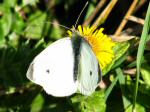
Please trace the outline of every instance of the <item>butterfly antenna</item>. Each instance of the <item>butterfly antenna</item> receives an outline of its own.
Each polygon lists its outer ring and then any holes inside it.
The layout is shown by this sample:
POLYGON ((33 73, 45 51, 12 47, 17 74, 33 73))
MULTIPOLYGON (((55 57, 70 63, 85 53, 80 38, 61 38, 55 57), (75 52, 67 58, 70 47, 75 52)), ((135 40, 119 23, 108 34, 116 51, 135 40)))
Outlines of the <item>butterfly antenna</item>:
POLYGON ((88 1, 87 1, 80 13, 78 17, 74 26, 75 26, 75 29, 81 16, 83 12, 87 6, 88 5, 88 1))
POLYGON ((51 21, 47 22, 49 21, 45 22, 45 23, 49 23, 53 25, 57 25, 66 29, 70 30, 72 29, 68 27, 55 22, 49 22, 51 21))
MULTIPOLYGON (((64 28, 68 30, 71 30, 72 32, 72 29, 68 27, 55 22, 54 22, 46 21, 48 22, 44 22, 44 24, 49 23, 47 24, 57 25, 64 28)), ((26 31, 31 27, 29 26, 24 30, 26 31)), ((39 24, 41 23, 38 24, 34 24, 37 26, 41 26, 39 24)))

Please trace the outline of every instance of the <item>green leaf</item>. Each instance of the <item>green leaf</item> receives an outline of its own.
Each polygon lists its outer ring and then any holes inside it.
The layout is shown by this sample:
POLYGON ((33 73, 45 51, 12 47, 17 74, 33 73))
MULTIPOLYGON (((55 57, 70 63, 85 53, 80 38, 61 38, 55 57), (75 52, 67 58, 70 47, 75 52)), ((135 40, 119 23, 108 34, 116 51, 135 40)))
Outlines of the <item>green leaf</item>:
POLYGON ((88 7, 87 14, 86 12, 85 20, 89 18, 93 12, 95 8, 94 4, 90 3, 88 7))
POLYGON ((40 1, 38 0, 23 0, 23 7, 27 5, 34 5, 38 2, 40 1))
POLYGON ((2 24, 0 21, 0 46, 3 45, 4 41, 5 43, 5 38, 3 29, 1 24, 2 24))
POLYGON ((129 42, 119 42, 121 43, 116 43, 116 46, 115 44, 113 51, 114 49, 114 52, 115 56, 113 60, 108 66, 104 68, 102 72, 104 76, 107 72, 109 72, 111 68, 114 64, 116 60, 118 60, 123 54, 124 56, 125 51, 126 52, 130 45, 129 42))
POLYGON ((62 32, 63 34, 62 27, 61 29, 58 25, 57 27, 52 27, 50 36, 49 37, 57 40, 58 39, 62 38, 62 32))
POLYGON ((25 25, 25 23, 23 19, 18 13, 14 13, 13 16, 12 30, 18 34, 21 34, 23 32, 25 25))
POLYGON ((128 49, 130 45, 129 42, 119 42, 119 44, 118 42, 114 48, 115 56, 115 60, 119 59, 128 49))
MULTIPOLYGON (((140 83, 139 87, 139 91, 144 94, 145 97, 147 95, 150 96, 149 92, 150 94, 150 86, 143 82, 144 83, 140 83)), ((142 96, 137 97, 140 98, 142 96)), ((147 99, 146 98, 146 100, 147 100, 147 99)))
POLYGON ((141 70, 141 75, 146 85, 147 84, 150 88, 150 66, 147 64, 143 64, 141 70))
POLYGON ((12 13, 11 13, 9 8, 7 9, 6 7, 3 11, 4 14, 0 20, 1 26, 2 27, 4 36, 7 36, 11 29, 12 21, 12 13))
POLYGON ((42 95, 40 94, 38 94, 33 101, 31 105, 31 111, 33 112, 37 112, 41 111, 44 103, 44 99, 42 95))
POLYGON ((97 91, 95 92, 90 96, 77 95, 71 98, 72 104, 74 108, 75 111, 78 112, 105 112, 106 108, 106 106, 104 98, 104 91, 97 91))
POLYGON ((15 7, 15 6, 17 2, 17 0, 4 0, 4 3, 6 7, 15 7))
POLYGON ((144 87, 144 85, 141 86, 141 84, 139 85, 139 89, 141 89, 141 90, 139 90, 138 94, 139 96, 137 97, 137 103, 140 104, 145 107, 145 109, 149 109, 150 106, 149 99, 150 99, 150 94, 149 93, 150 93, 150 88, 149 89, 145 87, 144 87), (140 88, 140 86, 142 87, 140 88), (143 87, 143 88, 142 88, 143 87))
MULTIPOLYGON (((134 112, 146 112, 145 108, 141 105, 140 104, 136 104, 135 107, 134 112)), ((126 112, 132 112, 132 107, 134 106, 130 105, 125 111, 126 112)))
POLYGON ((29 20, 27 24, 27 27, 24 32, 25 37, 32 39, 40 39, 42 36, 44 29, 43 30, 45 23, 44 23, 46 19, 46 13, 40 12, 42 11, 37 11, 36 13, 32 14, 29 18, 29 20))
POLYGON ((15 48, 18 46, 19 42, 19 35, 18 35, 14 32, 13 32, 8 36, 10 45, 11 45, 15 48))
POLYGON ((117 60, 116 61, 114 64, 111 69, 113 69, 120 66, 127 58, 129 54, 127 51, 126 53, 117 60))
POLYGON ((8 109, 0 107, 0 112, 6 112, 8 109))

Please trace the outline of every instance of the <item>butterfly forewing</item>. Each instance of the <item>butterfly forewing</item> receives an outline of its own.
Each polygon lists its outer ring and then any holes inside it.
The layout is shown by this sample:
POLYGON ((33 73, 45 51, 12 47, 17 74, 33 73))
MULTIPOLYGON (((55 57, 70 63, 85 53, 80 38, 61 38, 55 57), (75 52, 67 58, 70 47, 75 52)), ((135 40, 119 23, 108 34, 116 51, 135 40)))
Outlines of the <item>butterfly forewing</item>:
POLYGON ((43 87, 46 92, 51 95, 60 97, 64 96, 68 96, 76 92, 77 88, 77 83, 74 79, 73 74, 74 76, 73 68, 74 64, 73 51, 72 47, 71 38, 64 38, 55 42, 49 46, 38 55, 35 58, 29 68, 27 73, 27 77, 32 81, 37 84, 38 84, 43 87))

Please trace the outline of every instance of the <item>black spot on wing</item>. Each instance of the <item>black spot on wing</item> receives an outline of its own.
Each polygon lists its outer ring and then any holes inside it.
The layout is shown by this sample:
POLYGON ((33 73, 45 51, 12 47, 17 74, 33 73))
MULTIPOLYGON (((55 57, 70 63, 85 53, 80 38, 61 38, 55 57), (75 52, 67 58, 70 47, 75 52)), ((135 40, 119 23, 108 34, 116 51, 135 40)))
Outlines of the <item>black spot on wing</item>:
POLYGON ((90 76, 92 76, 92 71, 90 69, 90 76))
POLYGON ((48 73, 49 75, 50 71, 49 68, 48 70, 47 68, 46 73, 48 73))

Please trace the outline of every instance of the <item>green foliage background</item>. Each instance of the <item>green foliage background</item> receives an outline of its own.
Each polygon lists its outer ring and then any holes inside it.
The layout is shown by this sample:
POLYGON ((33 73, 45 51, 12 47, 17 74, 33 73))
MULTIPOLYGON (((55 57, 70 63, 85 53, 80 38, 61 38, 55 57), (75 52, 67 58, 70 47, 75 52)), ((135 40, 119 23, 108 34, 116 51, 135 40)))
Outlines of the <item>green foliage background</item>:
MULTIPOLYGON (((130 112, 135 109, 138 112, 146 112, 150 110, 150 71, 149 58, 150 54, 148 50, 144 53, 146 43, 149 39, 150 29, 150 9, 149 7, 148 13, 146 7, 145 9, 145 13, 147 12, 147 17, 145 21, 143 32, 141 38, 139 49, 137 49, 137 44, 140 38, 134 39, 127 42, 117 43, 114 49, 116 55, 114 61, 103 70, 103 78, 106 83, 106 89, 99 89, 89 97, 78 94, 65 98, 56 98, 46 94, 41 87, 30 82, 26 77, 26 72, 30 63, 36 55, 40 52, 50 44, 60 38, 67 36, 66 29, 59 26, 58 24, 61 24, 71 28, 74 24, 78 16, 85 4, 87 0, 83 1, 77 0, 76 1, 70 0, 45 0, 41 1, 35 0, 2 0, 0 3, 0 112, 19 112, 29 112, 27 111, 38 112, 40 111, 45 112, 113 112, 121 112, 123 111, 130 112), (137 76, 132 76, 128 74, 124 74, 123 70, 128 68, 136 68, 136 64, 139 68, 137 70, 139 71, 137 76), (138 51, 137 63, 135 58, 135 60, 131 62, 127 62, 127 57, 130 56, 136 57, 138 51), (53 25, 51 23, 57 23, 53 25)), ((90 15, 98 3, 98 0, 90 0, 89 4, 83 13, 79 21, 79 24, 82 24, 90 15)), ((115 29, 111 25, 110 28, 106 28, 108 33, 110 33, 115 29), (108 30, 112 29, 112 31, 108 30)), ((107 22, 104 26, 107 26, 107 22)))

